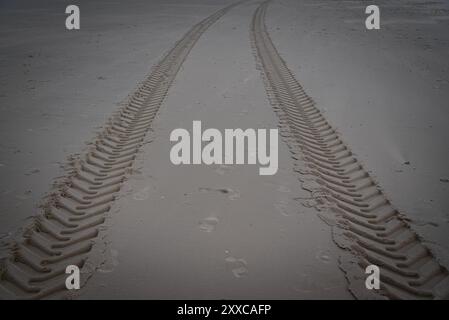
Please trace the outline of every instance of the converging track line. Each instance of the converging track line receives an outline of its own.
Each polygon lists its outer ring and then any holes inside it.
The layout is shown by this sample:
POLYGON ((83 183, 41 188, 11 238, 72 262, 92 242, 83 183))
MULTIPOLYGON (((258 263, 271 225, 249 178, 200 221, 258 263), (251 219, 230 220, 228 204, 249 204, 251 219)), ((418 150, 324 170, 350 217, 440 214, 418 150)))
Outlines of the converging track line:
MULTIPOLYGON (((400 299, 443 299, 449 297, 449 273, 437 260, 382 192, 378 185, 369 175, 324 117, 287 67, 274 46, 266 29, 264 19, 269 0, 261 4, 255 11, 251 25, 251 40, 255 56, 263 76, 268 97, 280 120, 280 124, 294 158, 306 168, 297 170, 302 175, 309 175, 320 186, 317 190, 321 201, 325 199, 336 220, 336 225, 333 229, 335 242, 348 251, 354 260, 357 270, 354 276, 354 267, 341 263, 341 267, 346 273, 351 288, 352 282, 362 282, 360 276, 367 265, 374 264, 381 269, 381 292, 385 297, 400 299)), ((365 297, 363 290, 351 290, 356 297, 365 297)))
POLYGON ((132 95, 127 103, 109 119, 103 130, 90 145, 89 149, 73 162, 70 172, 57 192, 51 196, 44 206, 43 212, 38 214, 31 225, 24 231, 21 239, 11 244, 10 255, 0 263, 0 297, 8 299, 20 298, 27 299, 37 299, 67 293, 65 282, 66 277, 65 270, 68 265, 76 265, 81 269, 85 263, 97 239, 107 214, 131 167, 141 146, 145 141, 145 137, 179 69, 196 42, 205 31, 229 10, 244 1, 240 1, 218 11, 195 25, 187 32, 152 70, 150 74, 132 95))

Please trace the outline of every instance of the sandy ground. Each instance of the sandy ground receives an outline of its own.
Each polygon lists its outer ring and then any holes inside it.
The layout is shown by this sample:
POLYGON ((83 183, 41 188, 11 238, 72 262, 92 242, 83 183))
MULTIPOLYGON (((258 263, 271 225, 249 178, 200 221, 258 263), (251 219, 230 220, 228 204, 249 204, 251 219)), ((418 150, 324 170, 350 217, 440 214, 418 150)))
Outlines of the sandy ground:
MULTIPOLYGON (((107 231, 106 262, 100 266, 80 294, 81 298, 352 298, 337 261, 340 251, 332 241, 330 229, 318 216, 314 208, 306 208, 294 199, 302 195, 286 145, 281 141, 279 152, 280 169, 274 177, 260 177, 256 166, 172 166, 169 160, 169 133, 176 128, 191 128, 192 120, 202 120, 204 128, 276 128, 278 120, 268 102, 249 44, 249 24, 258 1, 250 1, 229 12, 203 35, 187 58, 153 124, 152 142, 144 146, 135 165, 138 170, 125 184, 111 212, 107 231)), ((368 170, 378 181, 394 204, 411 219, 411 224, 449 267, 448 159, 447 103, 449 96, 448 62, 449 36, 447 32, 449 9, 447 2, 379 1, 382 11, 381 30, 369 32, 364 29, 364 1, 309 1, 278 0, 269 5, 267 27, 280 53, 303 86, 368 170)), ((61 166, 69 155, 79 153, 106 119, 145 76, 158 60, 190 26, 232 1, 135 1, 125 6, 118 1, 81 2, 82 26, 80 31, 70 32, 64 29, 64 2, 49 1, 29 11, 30 1, 1 1, 0 12, 0 131, 3 139, 0 145, 0 237, 6 240, 33 214, 55 178, 63 174, 61 166)))
POLYGON ((449 266, 449 184, 447 180, 449 173, 448 119, 449 83, 449 35, 446 31, 449 24, 449 2, 401 1, 380 1, 381 13, 381 30, 369 33, 364 27, 364 1, 297 1, 282 0, 271 3, 267 16, 267 25, 277 48, 308 93, 313 97, 318 106, 371 174, 376 178, 394 204, 411 219, 412 225, 439 254, 449 266))
POLYGON ((63 174, 61 167, 68 156, 81 152, 85 142, 91 140, 97 130, 117 107, 147 74, 152 66, 185 32, 191 25, 224 6, 226 2, 193 1, 187 6, 168 1, 159 2, 133 1, 133 5, 125 6, 119 1, 80 2, 83 25, 79 31, 70 32, 65 29, 65 1, 50 1, 37 3, 33 1, 2 1, 0 13, 1 32, 0 53, 0 132, 2 139, 0 146, 0 233, 6 235, 20 227, 27 218, 35 213, 37 205, 51 187, 54 178, 63 174))
POLYGON ((330 237, 329 227, 320 220, 313 210, 299 207, 294 198, 306 194, 300 189, 294 174, 289 152, 283 143, 280 147, 280 168, 276 176, 259 176, 257 166, 174 166, 166 159, 173 144, 169 140, 170 131, 177 128, 191 128, 193 120, 201 120, 205 128, 276 128, 277 119, 265 97, 264 88, 248 44, 248 23, 257 4, 247 4, 234 9, 213 26, 197 43, 174 83, 157 119, 153 125, 155 140, 143 150, 139 166, 141 174, 134 176, 127 184, 110 229, 110 261, 90 281, 82 298, 98 297, 159 298, 267 299, 296 298, 352 298, 346 290, 345 280, 336 263, 337 249, 330 237), (221 193, 219 189, 226 189, 229 193, 221 193))

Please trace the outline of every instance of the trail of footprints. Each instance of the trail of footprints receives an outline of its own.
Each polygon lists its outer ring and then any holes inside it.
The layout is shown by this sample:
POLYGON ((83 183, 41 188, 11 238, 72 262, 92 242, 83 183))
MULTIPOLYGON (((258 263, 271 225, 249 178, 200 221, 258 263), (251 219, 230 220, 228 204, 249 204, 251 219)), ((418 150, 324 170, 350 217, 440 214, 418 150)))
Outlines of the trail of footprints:
POLYGON ((90 147, 78 160, 74 160, 70 173, 61 187, 45 204, 43 211, 25 231, 21 240, 13 243, 10 255, 0 263, 0 298, 17 298, 36 299, 65 293, 65 269, 68 264, 83 267, 115 198, 134 161, 155 116, 164 98, 182 63, 200 36, 216 21, 240 1, 218 11, 194 26, 188 31, 153 69, 151 73, 130 98, 126 105, 110 118, 104 129, 93 142, 90 147))
MULTIPOLYGON (((362 270, 369 264, 377 264, 381 270, 381 292, 389 298, 412 299, 425 298, 430 299, 449 298, 449 275, 447 270, 441 266, 429 250, 422 244, 420 240, 389 201, 315 106, 313 101, 305 92, 279 55, 268 34, 264 22, 265 13, 269 1, 265 1, 255 12, 251 27, 251 38, 255 56, 264 78, 268 96, 279 117, 281 128, 291 139, 286 139, 294 158, 306 164, 308 172, 313 176, 316 183, 320 185, 321 194, 325 194, 336 216, 337 226, 334 230, 337 243, 351 251, 362 270)), ((351 282, 355 277, 347 277, 351 282)))

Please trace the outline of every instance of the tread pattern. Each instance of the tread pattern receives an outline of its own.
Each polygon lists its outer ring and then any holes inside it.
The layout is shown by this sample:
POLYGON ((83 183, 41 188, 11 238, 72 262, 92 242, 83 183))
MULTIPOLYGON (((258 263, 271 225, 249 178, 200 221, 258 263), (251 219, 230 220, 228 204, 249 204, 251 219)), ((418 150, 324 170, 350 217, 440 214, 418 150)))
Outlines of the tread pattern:
POLYGON ((162 103, 172 82, 185 59, 198 39, 206 30, 229 10, 244 1, 240 1, 223 8, 192 27, 175 45, 152 70, 147 78, 130 97, 127 103, 109 119, 103 130, 80 157, 72 161, 70 172, 62 184, 43 206, 43 212, 37 215, 32 223, 23 233, 21 239, 11 244, 10 254, 0 263, 0 297, 8 299, 22 298, 27 299, 38 299, 66 292, 65 283, 65 269, 67 265, 76 265, 81 269, 85 263, 115 198, 132 165, 150 127, 152 122, 162 103))
POLYGON ((385 196, 377 184, 355 157, 336 132, 326 120, 283 61, 273 44, 267 31, 264 21, 268 0, 260 5, 254 14, 251 26, 251 39, 253 50, 264 80, 268 97, 280 120, 281 135, 287 137, 286 141, 290 148, 294 158, 307 167, 306 171, 296 170, 301 174, 309 174, 318 186, 314 196, 320 201, 326 201, 335 215, 337 232, 344 238, 345 247, 356 260, 360 270, 364 270, 367 265, 374 264, 380 267, 381 292, 386 298, 401 299, 445 299, 449 297, 449 273, 425 246, 403 217, 385 196))

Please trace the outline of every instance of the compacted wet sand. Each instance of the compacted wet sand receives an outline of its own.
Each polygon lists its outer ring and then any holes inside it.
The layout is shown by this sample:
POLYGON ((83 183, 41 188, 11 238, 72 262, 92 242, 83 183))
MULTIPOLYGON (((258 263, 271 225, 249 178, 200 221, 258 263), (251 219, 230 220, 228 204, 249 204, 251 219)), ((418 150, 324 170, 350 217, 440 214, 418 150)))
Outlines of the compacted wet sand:
MULTIPOLYGON (((362 1, 278 1, 135 3, 122 10, 119 3, 105 3, 102 11, 80 4, 86 14, 82 29, 67 42, 65 30, 43 36, 28 25, 5 36, 1 101, 4 143, 2 147, 1 258, 0 297, 107 299, 133 298, 140 299, 259 299, 446 298, 449 290, 448 278, 447 153, 446 138, 447 66, 446 3, 428 4, 408 1, 380 4, 385 23, 377 33, 365 31, 362 1), (170 132, 181 127, 190 131, 193 121, 200 120, 205 129, 279 129, 279 168, 275 176, 259 176, 259 165, 173 165, 170 160, 170 132), (82 290, 68 293, 64 285, 66 265, 77 264, 82 270, 82 290), (364 269, 369 263, 381 266, 382 291, 376 293, 366 289, 364 269), (15 32, 28 35, 21 41, 12 36, 15 32)), ((40 29, 52 31, 62 11, 50 0, 39 12, 54 17, 40 29)), ((9 4, 3 12, 10 12, 8 26, 25 18, 24 7, 9 4)))

